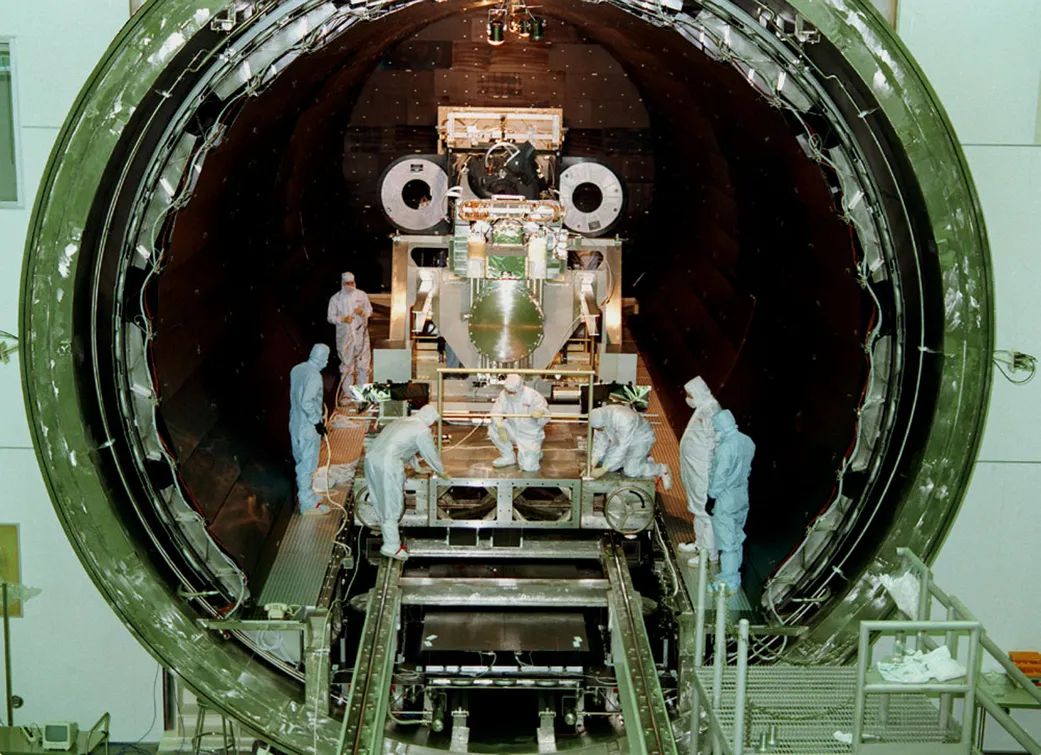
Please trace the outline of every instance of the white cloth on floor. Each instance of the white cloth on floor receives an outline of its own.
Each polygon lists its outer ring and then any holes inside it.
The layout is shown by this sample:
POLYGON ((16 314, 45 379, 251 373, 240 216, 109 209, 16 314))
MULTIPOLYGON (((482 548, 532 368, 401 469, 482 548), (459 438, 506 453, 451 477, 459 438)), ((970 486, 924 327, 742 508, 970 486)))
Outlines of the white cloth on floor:
POLYGON ((833 735, 834 739, 843 744, 852 745, 853 739, 853 734, 850 732, 835 731, 833 735))
POLYGON ((354 479, 359 461, 356 460, 350 463, 329 465, 327 473, 325 467, 320 467, 313 477, 313 490, 317 493, 323 493, 334 488, 350 483, 354 479))
POLYGON ((883 679, 890 682, 907 684, 926 683, 935 678, 938 682, 944 682, 964 676, 967 670, 951 657, 949 647, 941 646, 927 654, 917 650, 891 661, 878 661, 876 667, 883 679))

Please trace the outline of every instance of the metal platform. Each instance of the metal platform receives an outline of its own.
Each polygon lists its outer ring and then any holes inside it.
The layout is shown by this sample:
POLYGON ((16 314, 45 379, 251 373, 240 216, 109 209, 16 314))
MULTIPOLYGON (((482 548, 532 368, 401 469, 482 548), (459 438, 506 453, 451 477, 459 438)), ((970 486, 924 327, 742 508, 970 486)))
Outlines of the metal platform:
MULTIPOLYGON (((526 472, 515 466, 496 469, 491 463, 499 454, 487 438, 485 426, 444 426, 448 439, 443 441, 443 459, 449 479, 432 478, 425 474, 415 475, 407 471, 402 527, 538 529, 617 529, 627 535, 642 531, 650 524, 654 508, 656 479, 628 478, 615 472, 594 480, 584 478, 586 458, 585 425, 561 423, 548 425, 542 465, 538 472, 526 472)), ((357 523, 374 528, 380 520, 371 509, 363 474, 359 468, 354 479, 357 523)))
POLYGON ((500 455, 488 437, 488 426, 444 425, 442 459, 448 474, 453 478, 519 478, 572 479, 581 477, 585 474, 586 452, 586 425, 576 422, 566 424, 551 423, 545 427, 546 436, 542 448, 543 456, 539 471, 535 473, 525 472, 515 465, 503 468, 494 468, 491 462, 500 455))
POLYGON ((278 554, 257 601, 259 605, 278 603, 316 608, 328 567, 333 557, 334 541, 343 515, 337 511, 332 514, 322 517, 304 517, 297 513, 293 514, 283 538, 278 547, 278 554))
MULTIPOLYGON (((765 732, 768 738, 773 727, 776 744, 770 747, 769 752, 808 755, 853 752, 852 746, 837 739, 835 733, 852 734, 857 682, 857 667, 810 667, 777 665, 766 667, 749 667, 747 681, 747 702, 745 715, 746 751, 754 751, 765 732)), ((945 734, 939 728, 939 709, 927 695, 919 693, 889 695, 887 711, 882 696, 869 696, 865 713, 865 741, 880 740, 895 744, 939 744, 958 740, 959 731, 951 729, 945 734)), ((734 724, 737 671, 732 666, 724 669, 721 704, 714 709, 725 730, 730 731, 734 724)), ((705 667, 697 671, 705 690, 712 690, 713 668, 705 667)))

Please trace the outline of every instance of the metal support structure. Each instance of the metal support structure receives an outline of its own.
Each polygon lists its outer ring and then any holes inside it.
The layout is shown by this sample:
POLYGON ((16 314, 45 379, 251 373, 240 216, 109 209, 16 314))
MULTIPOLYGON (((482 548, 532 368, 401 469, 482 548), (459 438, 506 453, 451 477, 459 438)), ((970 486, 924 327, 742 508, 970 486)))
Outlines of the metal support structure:
MULTIPOLYGON (((901 547, 896 550, 905 565, 918 579, 920 591, 917 618, 921 621, 928 621, 931 613, 932 600, 936 599, 947 611, 948 622, 980 622, 957 597, 948 594, 934 583, 930 569, 911 549, 901 547)), ((1041 745, 1001 708, 988 692, 974 684, 973 697, 976 705, 994 718, 1025 750, 1033 755, 1041 755, 1041 745)), ((1024 692, 1037 706, 1041 708, 1041 692, 1009 658, 980 625, 978 643, 1002 668, 1013 686, 1024 692)), ((951 718, 952 699, 950 694, 940 694, 940 719, 945 725, 951 718)), ((953 657, 957 654, 957 644, 954 631, 949 631, 945 637, 945 642, 950 649, 953 657)), ((925 647, 935 647, 935 643, 926 635, 923 639, 925 647)), ((963 715, 970 722, 975 716, 966 711, 963 715)), ((977 676, 979 663, 975 663, 977 676)))
MULTIPOLYGON (((738 647, 736 685, 736 701, 732 747, 734 755, 742 755, 744 746, 745 726, 745 711, 748 668, 749 636, 749 623, 747 619, 740 619, 738 633, 738 647)), ((721 593, 726 591, 720 589, 721 593)))
POLYGON ((402 561, 383 558, 380 563, 374 587, 369 602, 357 655, 337 752, 358 755, 379 755, 383 752, 384 732, 392 672, 397 650, 397 632, 400 618, 401 590, 398 584, 402 570, 402 561))
MULTIPOLYGON (((712 711, 719 711, 722 700, 723 673, 726 660, 726 635, 727 599, 725 590, 719 589, 716 593, 715 618, 715 629, 712 700, 712 711)), ((713 755, 720 755, 722 746, 722 731, 717 726, 713 740, 713 755)))
POLYGON ((328 611, 322 610, 308 615, 305 620, 304 644, 305 698, 308 709, 318 714, 328 715, 330 698, 329 694, 331 673, 330 663, 331 623, 328 611))
POLYGON ((630 755, 677 755, 678 751, 643 619, 641 598, 633 586, 623 550, 616 544, 610 543, 605 545, 603 564, 609 583, 611 649, 623 711, 630 755))
POLYGON ((979 643, 982 627, 978 621, 931 622, 927 621, 861 621, 858 655, 857 686, 853 722, 853 753, 877 753, 881 755, 895 755, 899 753, 929 755, 971 755, 973 717, 969 708, 976 693, 976 683, 979 670, 979 643), (913 693, 950 694, 964 697, 967 709, 962 721, 960 737, 957 742, 931 742, 920 744, 864 741, 864 724, 867 696, 871 694, 900 695, 913 693), (874 634, 896 634, 901 632, 913 632, 923 638, 930 632, 969 636, 969 644, 964 681, 912 683, 888 682, 867 669, 873 665, 871 647, 874 634))
POLYGON ((555 579, 441 578, 409 577, 400 579, 403 605, 490 607, 508 606, 513 607, 608 607, 608 582, 600 579, 555 579))
MULTIPOLYGON (((696 623, 695 634, 695 652, 694 663, 695 669, 702 667, 704 663, 705 645, 705 616, 709 553, 708 549, 702 547, 698 550, 699 555, 695 618, 696 623)), ((690 750, 692 754, 698 753, 699 748, 701 713, 701 702, 700 687, 695 683, 692 687, 691 700, 691 745, 690 750)))
POLYGON ((407 542, 410 558, 447 558, 458 559, 462 558, 525 559, 546 559, 597 560, 601 559, 601 550, 599 540, 540 540, 529 537, 523 538, 518 545, 494 545, 494 533, 485 540, 480 540, 480 531, 476 530, 474 545, 453 545, 447 539, 430 539, 408 538, 407 542))
POLYGON ((603 255, 603 261, 610 271, 610 289, 604 298, 602 314, 604 343, 617 345, 623 343, 622 310, 623 305, 621 272, 622 268, 622 250, 620 245, 605 245, 600 250, 603 255))

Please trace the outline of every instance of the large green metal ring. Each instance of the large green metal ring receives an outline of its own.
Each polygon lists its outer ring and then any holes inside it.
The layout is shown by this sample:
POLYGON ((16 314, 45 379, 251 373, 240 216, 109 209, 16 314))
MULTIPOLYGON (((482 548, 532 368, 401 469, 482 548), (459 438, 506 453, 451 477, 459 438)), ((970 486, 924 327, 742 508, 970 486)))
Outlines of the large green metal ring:
MULTIPOLYGON (((149 90, 176 49, 203 28, 224 3, 217 0, 170 0, 150 3, 119 33, 78 97, 59 136, 41 183, 28 236, 22 284, 21 330, 26 407, 42 472, 64 529, 92 579, 122 619, 153 654, 221 708, 284 747, 297 751, 330 750, 338 734, 338 723, 304 709, 298 687, 217 634, 200 629, 191 610, 175 594, 98 472, 98 464, 110 451, 105 437, 90 437, 85 429, 86 397, 80 396, 75 376, 87 334, 77 331, 90 317, 75 309, 89 293, 91 271, 82 269, 78 246, 100 183, 130 112, 149 90)), ((896 566, 895 546, 907 546, 928 558, 935 555, 965 493, 979 445, 989 392, 993 321, 989 255, 980 206, 964 158, 942 107, 908 52, 878 16, 854 0, 790 0, 841 52, 883 108, 920 183, 937 247, 933 251, 942 270, 947 305, 939 397, 930 434, 923 445, 917 474, 876 560, 863 575, 847 574, 848 592, 841 606, 815 628, 812 640, 824 648, 834 636, 845 642, 853 621, 878 615, 877 587, 871 575, 896 566)))

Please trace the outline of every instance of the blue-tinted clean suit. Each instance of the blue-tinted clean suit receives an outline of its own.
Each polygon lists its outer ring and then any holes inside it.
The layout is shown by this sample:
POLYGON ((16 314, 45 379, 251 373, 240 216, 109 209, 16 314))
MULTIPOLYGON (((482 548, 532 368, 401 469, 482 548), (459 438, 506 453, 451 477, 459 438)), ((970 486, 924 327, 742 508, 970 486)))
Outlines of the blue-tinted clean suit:
POLYGON ((716 500, 712 518, 716 545, 720 553, 720 581, 724 582, 731 591, 740 588, 740 570, 743 555, 744 529, 749 508, 748 480, 756 445, 748 436, 738 431, 736 422, 730 410, 722 410, 713 416, 712 423, 719 436, 712 462, 708 494, 716 500))
POLYGON ((308 360, 293 367, 290 374, 290 405, 289 424, 296 474, 298 497, 301 512, 318 507, 318 499, 312 488, 312 475, 317 470, 320 452, 320 437, 316 426, 323 421, 324 407, 324 387, 321 371, 327 364, 330 350, 325 344, 317 344, 312 349, 308 360))

